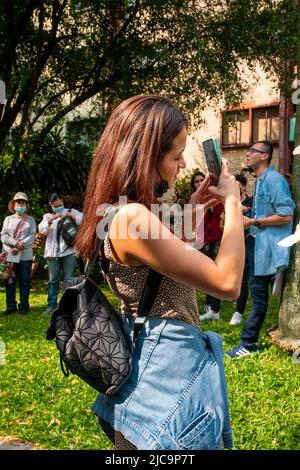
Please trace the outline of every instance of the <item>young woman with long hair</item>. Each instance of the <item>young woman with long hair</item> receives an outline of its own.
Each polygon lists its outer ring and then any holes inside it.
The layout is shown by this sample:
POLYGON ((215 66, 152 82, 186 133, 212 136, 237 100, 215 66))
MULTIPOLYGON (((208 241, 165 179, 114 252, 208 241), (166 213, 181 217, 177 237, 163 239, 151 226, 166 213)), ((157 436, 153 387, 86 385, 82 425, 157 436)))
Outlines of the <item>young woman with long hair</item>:
POLYGON ((92 408, 104 430, 118 448, 157 449, 216 449, 232 446, 227 390, 220 335, 209 332, 203 333, 200 326, 196 295, 196 288, 223 299, 238 298, 243 268, 240 255, 244 253, 243 228, 238 184, 229 172, 225 160, 218 187, 209 187, 208 176, 198 191, 195 203, 207 201, 208 192, 225 205, 226 217, 221 247, 216 260, 212 260, 188 245, 168 229, 151 209, 151 205, 156 203, 159 189, 171 187, 185 163, 183 156, 187 137, 187 119, 168 98, 152 95, 133 97, 121 103, 113 112, 98 144, 89 176, 83 212, 84 216, 77 239, 77 248, 81 256, 90 258, 95 250, 97 225, 100 219, 99 207, 106 203, 118 206, 119 196, 126 196, 129 202, 116 211, 104 242, 104 255, 110 262, 107 278, 110 286, 120 303, 120 313, 124 315, 126 332, 131 335, 140 298, 150 267, 160 273, 162 277, 157 296, 144 325, 138 335, 135 345, 132 371, 127 381, 114 396, 99 394, 92 408))

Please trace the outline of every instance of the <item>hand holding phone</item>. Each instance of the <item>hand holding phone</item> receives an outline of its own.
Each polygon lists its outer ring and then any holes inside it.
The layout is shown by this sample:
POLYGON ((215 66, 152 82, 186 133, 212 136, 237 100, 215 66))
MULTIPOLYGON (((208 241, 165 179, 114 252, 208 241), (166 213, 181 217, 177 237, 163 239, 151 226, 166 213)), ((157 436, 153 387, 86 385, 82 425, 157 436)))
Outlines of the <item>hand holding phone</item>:
POLYGON ((216 138, 210 138, 202 142, 203 149, 206 162, 211 181, 212 185, 216 186, 218 185, 219 177, 221 172, 222 164, 221 156, 218 142, 216 138))
POLYGON ((213 185, 208 188, 208 192, 215 198, 219 200, 223 205, 225 205, 227 198, 233 196, 239 203, 242 209, 240 201, 240 195, 239 184, 233 175, 229 172, 228 167, 227 160, 222 159, 222 170, 219 176, 218 186, 213 185))

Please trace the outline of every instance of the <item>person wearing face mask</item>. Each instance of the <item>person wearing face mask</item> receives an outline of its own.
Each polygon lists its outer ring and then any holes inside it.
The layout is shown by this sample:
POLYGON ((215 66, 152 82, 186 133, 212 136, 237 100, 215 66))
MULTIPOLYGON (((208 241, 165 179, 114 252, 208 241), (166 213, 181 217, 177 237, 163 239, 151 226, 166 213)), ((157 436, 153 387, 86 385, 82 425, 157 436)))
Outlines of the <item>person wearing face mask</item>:
POLYGON ((32 244, 34 240, 36 232, 36 224, 33 218, 28 213, 29 202, 26 193, 21 192, 17 192, 12 200, 8 203, 8 209, 13 214, 5 218, 1 233, 1 241, 3 245, 3 249, 7 254, 7 261, 13 263, 13 276, 6 281, 6 301, 7 309, 4 315, 8 315, 18 311, 20 315, 26 315, 29 311, 29 302, 30 284, 32 261, 33 257, 32 244), (18 307, 16 301, 16 279, 19 278, 20 292, 20 303, 18 307))
POLYGON ((77 266, 76 249, 74 246, 68 246, 65 242, 63 238, 58 235, 58 224, 61 219, 66 216, 71 217, 78 226, 82 219, 82 213, 74 209, 68 209, 64 207, 64 202, 61 196, 57 193, 53 193, 49 198, 49 202, 52 212, 44 215, 42 221, 39 225, 39 233, 46 235, 45 253, 44 256, 47 262, 49 275, 48 294, 48 304, 45 313, 51 313, 57 306, 57 300, 59 289, 60 275, 63 280, 73 276, 77 266))

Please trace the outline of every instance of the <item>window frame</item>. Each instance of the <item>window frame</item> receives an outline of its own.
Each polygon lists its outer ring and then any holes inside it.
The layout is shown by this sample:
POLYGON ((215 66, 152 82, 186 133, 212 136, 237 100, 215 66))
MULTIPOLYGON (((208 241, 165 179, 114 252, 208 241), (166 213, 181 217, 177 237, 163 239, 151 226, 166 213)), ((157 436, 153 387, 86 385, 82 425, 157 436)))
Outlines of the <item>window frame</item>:
MULTIPOLYGON (((220 132, 220 142, 221 148, 228 149, 240 148, 250 146, 254 144, 253 137, 253 111, 257 109, 270 108, 278 108, 278 117, 279 115, 279 107, 280 101, 269 103, 265 103, 258 105, 248 105, 236 107, 232 107, 231 109, 222 109, 220 116, 221 121, 220 132), (224 125, 225 127, 223 115, 229 113, 233 113, 237 111, 248 111, 249 127, 249 141, 242 143, 224 143, 224 125)), ((275 145, 279 143, 279 139, 275 140, 270 140, 271 143, 275 144, 275 145)))

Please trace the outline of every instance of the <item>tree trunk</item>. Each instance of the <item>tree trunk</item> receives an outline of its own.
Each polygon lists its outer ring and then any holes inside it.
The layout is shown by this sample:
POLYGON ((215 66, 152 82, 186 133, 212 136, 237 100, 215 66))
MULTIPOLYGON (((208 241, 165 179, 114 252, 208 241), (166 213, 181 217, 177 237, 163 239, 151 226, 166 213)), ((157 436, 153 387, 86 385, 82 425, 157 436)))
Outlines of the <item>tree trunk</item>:
MULTIPOLYGON (((300 244, 296 244, 292 249, 290 264, 286 274, 285 285, 283 291, 279 312, 279 327, 276 335, 278 340, 284 340, 290 341, 292 350, 294 345, 299 347, 300 333, 300 244)), ((294 155, 292 180, 293 184, 293 198, 296 204, 296 209, 294 217, 295 226, 300 219, 300 155, 294 155)), ((296 104, 296 122, 295 147, 300 145, 300 103, 296 104)), ((298 49, 297 53, 298 81, 300 77, 300 15, 299 13, 298 24, 298 49)), ((298 4, 300 7, 300 1, 298 0, 298 4)))

